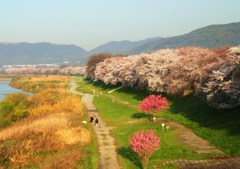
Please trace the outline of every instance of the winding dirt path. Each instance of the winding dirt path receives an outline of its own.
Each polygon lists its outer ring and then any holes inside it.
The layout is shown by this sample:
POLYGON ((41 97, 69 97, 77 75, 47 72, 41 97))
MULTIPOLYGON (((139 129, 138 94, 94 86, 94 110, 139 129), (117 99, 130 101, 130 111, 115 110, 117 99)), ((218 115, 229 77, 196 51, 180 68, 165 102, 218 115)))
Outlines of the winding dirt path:
POLYGON ((73 92, 71 93, 82 95, 82 102, 85 103, 89 115, 92 115, 99 120, 99 124, 98 126, 94 126, 94 130, 96 134, 98 142, 99 147, 100 159, 98 167, 98 169, 119 169, 121 168, 118 162, 117 157, 116 147, 114 142, 114 138, 112 136, 111 138, 110 131, 111 127, 107 126, 106 124, 99 115, 95 107, 92 102, 93 100, 93 95, 89 94, 81 93, 76 91, 77 86, 75 82, 71 82, 70 92, 73 92))

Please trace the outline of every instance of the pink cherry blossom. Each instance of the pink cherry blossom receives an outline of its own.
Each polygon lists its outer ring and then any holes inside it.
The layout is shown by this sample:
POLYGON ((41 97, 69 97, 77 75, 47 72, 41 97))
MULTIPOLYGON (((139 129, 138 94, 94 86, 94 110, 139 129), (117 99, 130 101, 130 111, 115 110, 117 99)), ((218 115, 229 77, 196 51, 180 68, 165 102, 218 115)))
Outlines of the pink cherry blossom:
POLYGON ((168 109, 169 109, 169 106, 167 102, 167 99, 161 95, 151 95, 149 96, 144 99, 143 100, 139 105, 139 110, 149 113, 153 114, 161 110, 168 109))
POLYGON ((133 134, 133 135, 130 140, 131 147, 133 150, 133 151, 137 153, 142 164, 144 169, 148 167, 147 166, 149 159, 153 152, 160 149, 160 138, 156 135, 155 135, 154 131, 150 130, 145 132, 141 130, 133 134))

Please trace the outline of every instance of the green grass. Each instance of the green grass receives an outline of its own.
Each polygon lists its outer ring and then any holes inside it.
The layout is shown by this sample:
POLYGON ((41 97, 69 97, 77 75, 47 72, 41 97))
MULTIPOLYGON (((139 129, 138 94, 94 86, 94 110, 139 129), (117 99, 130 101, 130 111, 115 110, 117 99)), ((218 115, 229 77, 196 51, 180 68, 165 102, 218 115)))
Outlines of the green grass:
POLYGON ((218 110, 211 108, 205 103, 199 99, 191 95, 173 100, 172 99, 171 109, 168 111, 164 111, 159 114, 166 118, 171 119, 185 125, 190 128, 198 135, 210 141, 214 145, 222 150, 228 155, 233 156, 240 155, 240 112, 239 108, 234 109, 230 110, 218 110))
POLYGON ((83 152, 86 154, 83 156, 81 156, 80 160, 79 160, 77 168, 80 169, 97 169, 98 166, 97 166, 99 158, 99 155, 97 151, 97 142, 96 138, 94 138, 91 144, 87 146, 83 147, 79 147, 81 152, 83 152))
POLYGON ((132 169, 138 168, 141 166, 137 157, 135 153, 131 149, 129 143, 129 139, 133 133, 139 130, 154 130, 159 137, 160 135, 161 141, 161 149, 155 152, 151 158, 149 166, 153 169, 153 166, 161 166, 162 161, 177 159, 181 158, 192 159, 204 159, 214 155, 201 155, 193 153, 192 149, 182 144, 176 140, 175 135, 175 129, 172 128, 169 132, 163 132, 161 129, 161 123, 159 122, 155 123, 151 123, 146 117, 143 113, 142 116, 136 116, 136 114, 141 114, 141 112, 137 112, 135 109, 130 106, 111 101, 111 99, 105 96, 94 97, 94 102, 99 112, 108 125, 113 126, 112 135, 116 139, 116 143, 118 147, 117 151, 118 151, 120 161, 123 168, 127 168, 132 169))
MULTIPOLYGON (((140 168, 140 164, 135 153, 129 148, 129 139, 134 132, 141 129, 145 130, 152 129, 161 137, 161 149, 153 154, 150 160, 150 165, 152 169, 154 165, 160 166, 162 162, 167 160, 184 158, 189 159, 204 159, 209 157, 213 157, 217 156, 213 154, 207 155, 194 154, 190 148, 178 142, 175 137, 175 130, 173 129, 167 133, 162 133, 159 128, 160 123, 149 123, 147 118, 148 116, 141 112, 139 112, 132 106, 122 104, 116 101, 113 102, 111 96, 113 96, 128 102, 136 107, 143 98, 150 94, 149 92, 128 88, 122 88, 108 95, 108 91, 109 91, 118 87, 119 86, 107 86, 100 82, 94 83, 88 80, 81 78, 79 91, 87 91, 92 94, 92 88, 97 92, 103 92, 104 95, 100 95, 98 98, 94 96, 94 102, 100 114, 107 123, 109 125, 115 127, 112 131, 112 134, 116 140, 116 143, 118 147, 119 159, 123 168, 140 168), (135 121, 135 123, 131 123, 128 121, 135 121)), ((196 134, 212 143, 215 146, 224 151, 226 156, 240 156, 240 112, 239 108, 230 110, 218 110, 211 108, 204 102, 198 98, 191 95, 188 96, 175 98, 171 97, 168 99, 171 106, 170 110, 161 111, 158 115, 182 124, 193 130, 196 134)), ((174 168, 177 166, 171 165, 167 165, 163 168, 174 168)))
POLYGON ((0 113, 0 129, 5 127, 11 124, 11 121, 5 117, 4 117, 2 113, 0 113))
POLYGON ((116 101, 113 102, 111 98, 108 97, 103 95, 104 96, 94 97, 93 103, 97 106, 97 110, 99 110, 105 121, 112 125, 115 125, 124 121, 133 119, 134 115, 138 113, 137 110, 129 106, 124 106, 123 104, 119 103, 116 101))
MULTIPOLYGON (((240 155, 240 112, 239 108, 234 109, 230 110, 218 110, 211 108, 204 102, 198 98, 191 95, 183 97, 175 98, 170 98, 169 101, 171 105, 171 109, 166 111, 162 111, 159 115, 168 119, 173 120, 182 124, 193 130, 196 134, 209 141, 214 145, 224 151, 227 155, 232 156, 240 155)), ((139 91, 135 89, 127 88, 122 88, 110 94, 128 102, 134 105, 138 105, 140 101, 150 93, 146 91, 139 91)), ((87 80, 82 79, 83 82, 87 83, 88 87, 92 87, 97 91, 101 91, 105 92, 117 87, 111 86, 107 86, 100 82, 96 83, 93 83, 87 80)), ((106 114, 108 113, 114 112, 110 110, 112 109, 116 110, 114 107, 109 110, 105 110, 102 112, 106 114)), ((102 106, 104 109, 104 101, 102 106)), ((117 111, 122 111, 119 108, 117 111)), ((115 115, 116 117, 119 115, 115 115)))

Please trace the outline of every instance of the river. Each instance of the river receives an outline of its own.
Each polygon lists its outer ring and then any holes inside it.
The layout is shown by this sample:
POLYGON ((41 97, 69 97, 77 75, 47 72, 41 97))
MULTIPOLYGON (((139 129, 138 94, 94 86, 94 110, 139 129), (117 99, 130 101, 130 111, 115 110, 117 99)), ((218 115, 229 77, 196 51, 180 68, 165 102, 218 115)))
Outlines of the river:
POLYGON ((5 96, 7 94, 18 92, 23 92, 21 90, 14 88, 10 86, 9 85, 9 81, 1 81, 0 79, 0 100, 2 100, 5 96))

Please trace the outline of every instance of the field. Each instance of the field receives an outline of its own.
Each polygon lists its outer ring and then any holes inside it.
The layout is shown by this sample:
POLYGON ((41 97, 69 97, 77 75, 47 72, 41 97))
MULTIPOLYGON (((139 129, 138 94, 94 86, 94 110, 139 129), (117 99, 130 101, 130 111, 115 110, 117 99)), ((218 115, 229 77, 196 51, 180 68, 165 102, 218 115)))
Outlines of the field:
MULTIPOLYGON (((175 97, 169 97, 171 109, 163 111, 158 114, 159 117, 163 117, 183 124, 194 131, 196 134, 205 139, 224 152, 224 154, 200 154, 194 153, 194 150, 187 146, 180 143, 176 137, 176 130, 170 126, 170 130, 167 132, 162 132, 161 127, 161 121, 150 123, 146 114, 138 111, 136 107, 143 98, 151 93, 144 91, 139 91, 135 89, 123 88, 109 94, 108 92, 118 87, 104 85, 101 83, 93 83, 80 77, 79 86, 78 90, 84 92, 93 94, 95 90, 96 95, 94 99, 94 102, 101 116, 102 116, 109 126, 113 126, 114 128, 111 132, 112 136, 116 139, 116 143, 118 147, 119 160, 124 168, 139 168, 140 164, 136 155, 130 148, 129 139, 134 132, 138 130, 146 130, 151 129, 155 131, 157 135, 161 137, 161 149, 154 153, 150 160, 150 168, 154 166, 161 166, 164 161, 176 159, 201 159, 214 158, 224 156, 240 156, 240 142, 239 123, 240 117, 238 109, 228 110, 217 110, 209 107, 206 103, 191 95, 174 98, 175 97)), ((172 166, 164 166, 167 168, 172 166)))
MULTIPOLYGON (((117 157, 119 162, 123 169, 134 169, 141 168, 140 162, 136 154, 130 147, 129 140, 135 131, 142 130, 152 130, 161 138, 160 149, 153 153, 150 159, 149 168, 154 168, 173 169, 178 166, 174 164, 164 164, 168 161, 181 159, 192 160, 215 159, 240 155, 240 140, 239 125, 240 117, 238 109, 224 110, 217 110, 209 107, 206 103, 195 97, 191 94, 177 97, 167 96, 170 105, 170 109, 161 111, 157 114, 157 120, 153 122, 149 121, 149 115, 139 111, 137 107, 142 99, 152 93, 142 90, 105 85, 99 82, 94 83, 85 79, 81 77, 74 77, 77 82, 78 86, 77 90, 85 93, 95 94, 93 103, 94 103, 100 115, 108 125, 112 127, 111 134, 115 139, 115 143, 117 147, 117 157), (163 131, 161 125, 164 122, 162 117, 169 120, 175 121, 186 126, 199 136, 203 138, 222 151, 223 154, 210 153, 208 154, 197 154, 195 148, 190 147, 177 138, 181 134, 177 128, 170 125, 168 130, 163 131)), ((83 120, 89 121, 85 106, 80 101, 80 96, 71 94, 67 90, 73 77, 59 76, 38 76, 36 77, 23 77, 12 81, 11 85, 35 93, 31 95, 16 94, 10 95, 1 102, 0 131, 0 151, 1 156, 0 165, 4 168, 78 168, 82 169, 86 168, 93 169, 97 168, 99 157, 97 139, 94 134, 92 126, 88 124, 82 124, 83 120)))
POLYGON ((87 168, 93 169, 96 168, 98 158, 96 137, 93 134, 92 128, 87 124, 83 126, 82 121, 88 119, 85 109, 85 107, 80 101, 80 97, 73 95, 66 90, 70 78, 65 76, 39 76, 33 77, 18 78, 12 81, 12 85, 23 89, 30 92, 34 92, 34 94, 29 95, 17 93, 7 96, 7 98, 0 102, 1 111, 0 148, 0 166, 4 168, 52 168, 50 169, 59 168, 78 168, 82 169, 87 168))

